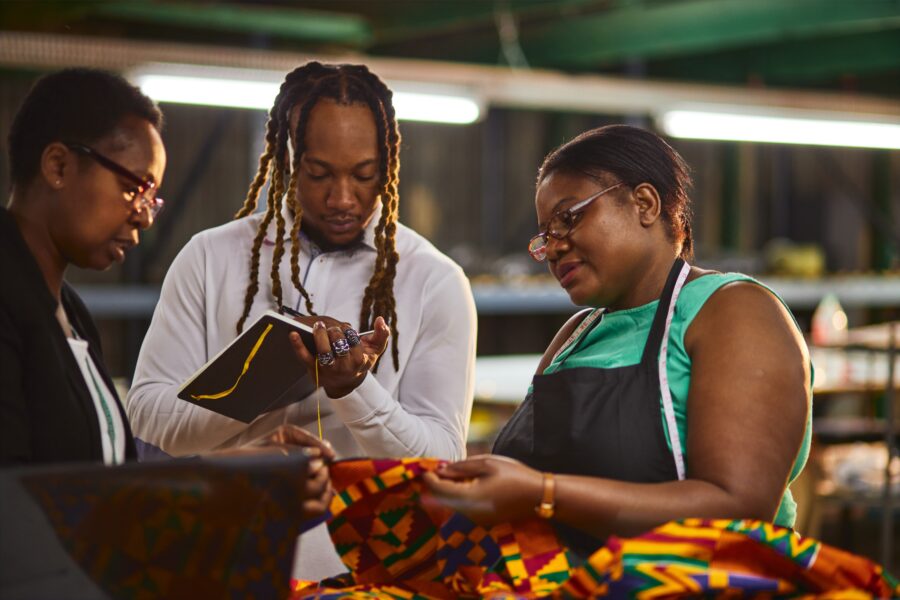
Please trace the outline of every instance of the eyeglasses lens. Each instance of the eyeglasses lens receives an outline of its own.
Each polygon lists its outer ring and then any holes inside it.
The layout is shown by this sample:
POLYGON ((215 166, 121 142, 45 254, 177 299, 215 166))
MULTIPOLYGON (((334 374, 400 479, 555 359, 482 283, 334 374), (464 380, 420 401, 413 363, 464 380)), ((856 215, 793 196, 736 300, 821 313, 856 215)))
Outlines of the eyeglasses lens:
POLYGON ((137 189, 134 199, 138 201, 140 210, 147 210, 151 217, 155 219, 163 207, 164 201, 160 198, 156 196, 156 189, 155 186, 144 189, 137 189))
POLYGON ((530 255, 537 261, 543 261, 546 257, 546 241, 544 237, 540 235, 536 236, 530 241, 528 249, 530 255))

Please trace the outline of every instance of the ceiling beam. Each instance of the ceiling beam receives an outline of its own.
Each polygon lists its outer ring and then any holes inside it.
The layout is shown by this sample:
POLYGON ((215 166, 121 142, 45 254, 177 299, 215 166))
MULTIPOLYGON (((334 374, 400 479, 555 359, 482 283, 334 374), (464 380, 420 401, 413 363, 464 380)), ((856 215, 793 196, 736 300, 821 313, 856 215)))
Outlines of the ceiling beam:
POLYGON ((425 85, 461 88, 469 91, 493 106, 606 114, 651 114, 677 106, 692 105, 697 103, 837 113, 880 115, 883 120, 900 123, 900 102, 894 99, 846 93, 826 93, 780 89, 751 89, 745 86, 730 87, 641 80, 593 75, 576 76, 538 69, 525 70, 418 60, 379 58, 352 54, 318 55, 217 46, 201 46, 172 42, 129 40, 0 31, 0 67, 49 70, 74 65, 88 66, 129 72, 152 63, 160 63, 240 69, 256 78, 279 82, 285 73, 312 59, 328 62, 363 62, 389 84, 416 82, 425 85))
POLYGON ((832 81, 846 75, 863 76, 867 74, 900 69, 900 35, 893 31, 815 40, 814 44, 803 40, 706 56, 702 61, 686 58, 659 62, 649 65, 648 76, 702 81, 745 83, 749 76, 765 84, 802 84, 832 81))
POLYGON ((0 1, 0 21, 6 29, 38 29, 44 31, 49 31, 67 26, 70 22, 82 20, 99 3, 95 0, 45 0, 41 2, 6 2, 0 1))
POLYGON ((551 2, 544 0, 508 0, 505 4, 501 2, 432 2, 422 1, 408 4, 402 13, 388 13, 382 21, 376 23, 374 44, 385 45, 414 41, 419 42, 432 36, 448 33, 468 33, 473 29, 488 27, 494 32, 496 15, 506 9, 517 19, 530 19, 543 17, 556 18, 592 5, 605 4, 604 0, 555 0, 551 2))
POLYGON ((521 39, 525 54, 532 64, 564 68, 587 67, 620 62, 630 59, 659 59, 795 39, 900 28, 900 3, 894 0, 686 0, 656 4, 632 3, 621 8, 523 30, 521 39))
POLYGON ((363 18, 353 15, 293 8, 250 7, 243 5, 212 3, 200 5, 150 2, 143 0, 133 0, 128 2, 107 2, 95 6, 91 15, 115 20, 170 26, 253 34, 262 34, 309 42, 328 42, 360 47, 370 42, 372 35, 370 28, 363 18))

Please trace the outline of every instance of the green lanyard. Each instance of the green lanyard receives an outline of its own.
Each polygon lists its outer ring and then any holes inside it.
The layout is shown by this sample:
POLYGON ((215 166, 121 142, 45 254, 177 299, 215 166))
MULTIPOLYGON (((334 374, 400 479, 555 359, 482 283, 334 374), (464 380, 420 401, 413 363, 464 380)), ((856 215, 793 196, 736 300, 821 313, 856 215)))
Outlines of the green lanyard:
MULTIPOLYGON (((97 381, 92 368, 92 360, 90 356, 88 343, 84 340, 86 344, 86 351, 85 358, 87 370, 92 382, 103 411, 107 427, 107 433, 110 443, 113 464, 118 464, 116 453, 116 433, 111 411, 101 387, 97 381)), ((71 329, 75 339, 81 340, 80 336, 75 332, 74 328, 71 329)))
POLYGON ((113 464, 118 464, 116 453, 116 434, 111 411, 91 368, 91 362, 89 354, 86 359, 87 363, 88 371, 95 389, 98 395, 107 425, 107 434, 110 441, 112 456, 112 460, 113 464))

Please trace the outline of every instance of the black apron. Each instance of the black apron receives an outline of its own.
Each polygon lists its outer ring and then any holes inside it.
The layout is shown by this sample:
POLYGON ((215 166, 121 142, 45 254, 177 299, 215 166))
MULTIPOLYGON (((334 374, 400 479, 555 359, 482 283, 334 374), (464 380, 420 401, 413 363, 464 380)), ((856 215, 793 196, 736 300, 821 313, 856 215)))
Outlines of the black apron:
MULTIPOLYGON (((684 261, 678 258, 670 271, 639 364, 606 369, 588 367, 562 368, 551 374, 533 376, 533 389, 500 432, 493 448, 493 453, 514 458, 538 470, 562 474, 586 475, 631 482, 648 483, 678 480, 678 471, 662 425, 658 358, 669 307, 684 261)), ((605 542, 561 523, 554 523, 563 542, 578 555, 585 559, 605 542)), ((585 331, 564 361, 576 351, 590 331, 585 331)), ((588 326, 594 328, 603 316, 588 326)))

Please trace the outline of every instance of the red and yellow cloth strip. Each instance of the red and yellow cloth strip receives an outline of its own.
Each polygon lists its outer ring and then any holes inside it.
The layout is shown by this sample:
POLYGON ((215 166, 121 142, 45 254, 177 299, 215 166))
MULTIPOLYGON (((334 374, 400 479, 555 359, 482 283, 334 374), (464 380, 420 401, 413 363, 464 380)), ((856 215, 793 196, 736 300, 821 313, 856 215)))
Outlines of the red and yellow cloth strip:
POLYGON ((666 524, 636 538, 612 538, 582 564, 560 544, 550 523, 536 518, 485 529, 437 501, 428 492, 420 476, 439 467, 436 459, 338 461, 330 468, 335 491, 327 526, 349 573, 320 583, 292 580, 293 599, 372 598, 422 599, 486 598, 578 598, 601 597, 629 598, 744 597, 810 597, 841 599, 900 596, 900 583, 871 561, 765 522, 691 519, 666 524))

